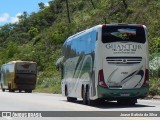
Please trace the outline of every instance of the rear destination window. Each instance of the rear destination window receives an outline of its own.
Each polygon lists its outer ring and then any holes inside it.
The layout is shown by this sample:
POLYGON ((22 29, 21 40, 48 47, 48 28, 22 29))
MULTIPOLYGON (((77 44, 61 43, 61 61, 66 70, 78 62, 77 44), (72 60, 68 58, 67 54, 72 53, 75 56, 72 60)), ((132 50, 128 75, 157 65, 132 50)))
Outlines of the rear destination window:
POLYGON ((105 26, 107 27, 102 27, 102 41, 103 43, 118 42, 129 42, 144 43, 146 42, 145 33, 144 28, 141 26, 105 26))

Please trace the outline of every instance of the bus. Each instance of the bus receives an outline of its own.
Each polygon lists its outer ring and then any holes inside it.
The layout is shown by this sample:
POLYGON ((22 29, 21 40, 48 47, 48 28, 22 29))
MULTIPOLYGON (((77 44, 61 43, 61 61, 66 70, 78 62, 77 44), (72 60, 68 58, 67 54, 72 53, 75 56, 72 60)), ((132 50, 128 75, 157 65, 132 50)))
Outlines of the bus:
POLYGON ((19 92, 24 91, 27 93, 31 93, 33 89, 34 90, 36 86, 37 72, 36 62, 28 61, 12 61, 2 65, 1 70, 1 88, 4 93, 5 90, 9 90, 9 92, 14 92, 15 90, 19 90, 19 92))
POLYGON ((90 105, 96 101, 102 102, 106 100, 107 101, 116 101, 119 103, 123 103, 131 105, 135 105, 137 103, 137 99, 146 97, 148 95, 149 85, 149 71, 148 52, 148 48, 147 29, 145 25, 135 24, 104 24, 102 25, 98 25, 91 28, 78 33, 67 38, 63 45, 62 52, 62 56, 63 60, 60 62, 62 70, 63 78, 61 83, 62 91, 62 95, 66 96, 68 101, 73 101, 79 98, 83 100, 83 104, 87 104, 90 105))

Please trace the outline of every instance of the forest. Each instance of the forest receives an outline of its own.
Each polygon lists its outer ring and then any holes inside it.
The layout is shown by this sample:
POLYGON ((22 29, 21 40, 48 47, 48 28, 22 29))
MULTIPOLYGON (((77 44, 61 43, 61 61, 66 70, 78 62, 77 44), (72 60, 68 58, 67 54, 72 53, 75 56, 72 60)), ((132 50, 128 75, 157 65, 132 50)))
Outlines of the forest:
POLYGON ((152 96, 160 94, 160 0, 100 0, 51 0, 47 8, 44 3, 40 3, 36 6, 39 6, 39 10, 37 13, 33 12, 29 14, 25 11, 18 17, 20 22, 14 23, 10 23, 0 26, 0 65, 13 60, 24 60, 33 61, 37 62, 38 68, 38 76, 37 87, 35 91, 39 92, 60 93, 62 88, 60 86, 61 82, 61 78, 60 71, 56 71, 55 65, 56 61, 61 55, 61 50, 63 43, 67 37, 78 32, 96 25, 101 24, 124 23, 139 24, 143 24, 147 26, 148 30, 149 47, 150 75, 150 87, 149 94, 152 96))

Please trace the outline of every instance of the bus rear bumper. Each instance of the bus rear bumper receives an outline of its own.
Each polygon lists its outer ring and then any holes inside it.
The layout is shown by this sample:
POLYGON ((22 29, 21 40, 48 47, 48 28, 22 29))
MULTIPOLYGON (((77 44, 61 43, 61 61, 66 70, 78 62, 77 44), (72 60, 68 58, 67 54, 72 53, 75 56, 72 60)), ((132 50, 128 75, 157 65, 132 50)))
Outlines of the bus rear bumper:
POLYGON ((98 86, 97 85, 98 94, 98 98, 102 98, 108 100, 112 100, 123 99, 132 98, 136 99, 140 98, 144 98, 148 95, 149 87, 149 86, 144 87, 140 88, 132 89, 111 89, 105 88, 98 86))
POLYGON ((19 85, 21 84, 17 85, 16 89, 21 90, 34 90, 36 86, 37 85, 19 85))

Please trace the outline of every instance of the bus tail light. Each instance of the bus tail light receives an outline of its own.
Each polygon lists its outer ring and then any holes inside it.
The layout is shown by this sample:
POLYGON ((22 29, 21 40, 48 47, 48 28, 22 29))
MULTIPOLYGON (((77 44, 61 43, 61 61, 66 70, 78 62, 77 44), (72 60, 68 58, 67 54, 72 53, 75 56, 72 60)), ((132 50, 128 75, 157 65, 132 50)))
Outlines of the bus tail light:
POLYGON ((107 86, 105 82, 103 71, 103 69, 101 69, 100 71, 99 69, 98 78, 98 84, 103 87, 107 88, 107 86))
POLYGON ((102 29, 107 27, 106 23, 105 25, 104 23, 102 26, 102 29))
POLYGON ((147 68, 145 71, 145 76, 143 86, 148 86, 149 84, 149 70, 147 68))

